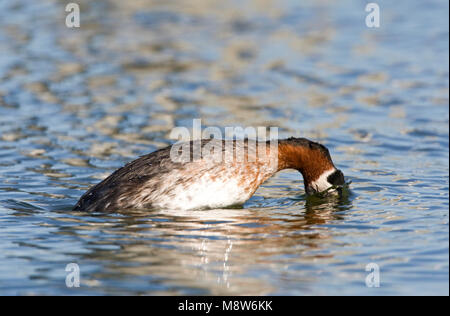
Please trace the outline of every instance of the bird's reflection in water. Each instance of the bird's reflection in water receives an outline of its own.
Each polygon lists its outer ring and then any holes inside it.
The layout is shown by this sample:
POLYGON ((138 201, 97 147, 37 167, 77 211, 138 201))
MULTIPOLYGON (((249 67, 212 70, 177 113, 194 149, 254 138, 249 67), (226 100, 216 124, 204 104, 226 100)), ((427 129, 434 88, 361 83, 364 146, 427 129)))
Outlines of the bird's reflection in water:
MULTIPOLYGON (((79 221, 80 225, 72 226, 71 234, 75 234, 84 240, 91 252, 78 258, 81 264, 86 260, 104 261, 102 270, 93 273, 88 277, 92 280, 101 279, 105 283, 109 280, 115 284, 119 281, 126 284, 126 280, 142 279, 144 285, 135 291, 140 294, 194 294, 231 295, 236 294, 261 295, 273 293, 274 288, 263 275, 258 275, 257 271, 282 275, 281 267, 288 268, 290 264, 298 264, 305 260, 328 257, 320 251, 333 239, 325 224, 342 219, 346 210, 352 206, 348 198, 330 197, 322 199, 301 199, 295 202, 300 207, 296 213, 291 206, 289 213, 275 207, 254 209, 219 209, 199 211, 129 211, 113 215, 81 216, 72 217, 73 220, 79 221), (267 268, 273 264, 273 270, 267 268)), ((101 286, 108 287, 107 283, 101 286)), ((305 278, 305 282, 311 281, 305 278)))

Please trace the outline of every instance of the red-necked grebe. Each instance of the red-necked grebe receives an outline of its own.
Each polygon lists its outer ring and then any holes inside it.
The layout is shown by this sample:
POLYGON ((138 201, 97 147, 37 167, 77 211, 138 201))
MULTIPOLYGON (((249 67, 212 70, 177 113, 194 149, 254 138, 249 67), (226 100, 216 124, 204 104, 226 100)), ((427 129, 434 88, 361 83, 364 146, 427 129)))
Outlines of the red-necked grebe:
POLYGON ((154 208, 187 209, 220 208, 242 204, 248 200, 262 183, 279 171, 285 169, 294 169, 299 171, 303 176, 306 193, 311 194, 326 191, 335 186, 344 185, 344 174, 335 167, 327 148, 321 144, 302 138, 291 138, 277 141, 275 146, 269 142, 229 141, 210 139, 186 143, 188 149, 194 149, 197 144, 203 153, 198 157, 191 153, 185 161, 174 161, 170 146, 141 157, 117 170, 101 182, 89 189, 80 199, 73 210, 94 212, 111 211, 126 209, 150 209, 154 208), (212 147, 221 154, 212 159, 210 155, 204 155, 206 149, 208 153, 212 147), (235 154, 227 156, 227 147, 235 154), (243 153, 244 159, 238 160, 238 153, 243 153))

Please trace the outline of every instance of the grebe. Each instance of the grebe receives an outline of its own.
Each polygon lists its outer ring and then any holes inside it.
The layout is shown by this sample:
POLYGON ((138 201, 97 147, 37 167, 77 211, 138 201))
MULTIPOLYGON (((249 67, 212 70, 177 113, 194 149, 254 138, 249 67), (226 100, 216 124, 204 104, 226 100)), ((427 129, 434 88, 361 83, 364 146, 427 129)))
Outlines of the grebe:
POLYGON ((127 164, 87 191, 80 199, 73 210, 94 212, 111 211, 123 209, 148 209, 152 208, 175 209, 197 209, 220 208, 243 204, 250 198, 261 184, 277 172, 284 169, 296 169, 303 175, 306 194, 312 194, 325 191, 344 184, 344 174, 334 166, 328 150, 325 146, 307 139, 306 138, 291 138, 280 140, 274 145, 268 142, 235 141, 229 141, 213 139, 194 141, 185 144, 189 150, 188 160, 182 161, 174 161, 170 146, 141 157, 127 164), (217 160, 203 154, 212 148, 215 150, 217 160), (195 157, 192 150, 197 146, 201 147, 203 155, 195 157), (243 161, 237 161, 238 153, 244 152, 243 161), (227 157, 227 148, 231 149, 232 155, 227 157))

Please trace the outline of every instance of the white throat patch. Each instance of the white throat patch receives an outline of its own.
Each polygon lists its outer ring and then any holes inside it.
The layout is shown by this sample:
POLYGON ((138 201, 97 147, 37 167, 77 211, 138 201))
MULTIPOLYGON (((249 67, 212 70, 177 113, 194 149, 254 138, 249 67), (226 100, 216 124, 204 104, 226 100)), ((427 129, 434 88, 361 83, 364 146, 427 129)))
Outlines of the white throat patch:
POLYGON ((330 186, 331 188, 332 184, 328 182, 327 178, 338 169, 333 168, 329 170, 324 172, 317 180, 311 182, 310 185, 316 192, 321 192, 327 190, 330 186))

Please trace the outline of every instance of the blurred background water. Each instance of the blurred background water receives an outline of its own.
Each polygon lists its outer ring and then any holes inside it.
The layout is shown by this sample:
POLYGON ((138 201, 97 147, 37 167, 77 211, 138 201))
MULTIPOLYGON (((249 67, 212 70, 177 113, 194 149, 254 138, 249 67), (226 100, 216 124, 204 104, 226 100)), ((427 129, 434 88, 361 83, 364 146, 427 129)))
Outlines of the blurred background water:
POLYGON ((67 1, 0 0, 0 295, 75 294, 296 295, 416 295, 449 293, 449 186, 449 38, 448 1, 377 1, 381 9, 381 28, 368 28, 365 23, 367 1, 211 1, 77 0, 81 10, 81 27, 70 29, 65 26, 67 1), (160 211, 133 213, 101 214, 72 213, 70 209, 86 189, 128 161, 172 143, 168 136, 174 126, 191 126, 193 118, 201 118, 204 126, 279 126, 280 137, 301 136, 320 141, 330 149, 334 162, 353 182, 350 196, 337 200, 305 200, 301 176, 296 172, 283 172, 266 182, 241 209, 186 212, 160 211), (74 262, 81 267, 81 288, 66 288, 66 264, 74 262), (366 288, 366 265, 372 262, 380 266, 380 288, 366 288))

